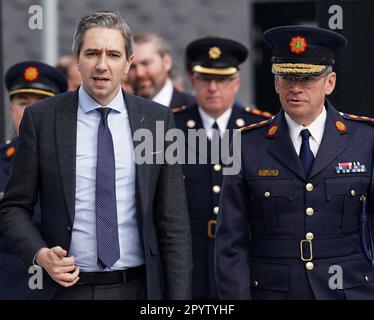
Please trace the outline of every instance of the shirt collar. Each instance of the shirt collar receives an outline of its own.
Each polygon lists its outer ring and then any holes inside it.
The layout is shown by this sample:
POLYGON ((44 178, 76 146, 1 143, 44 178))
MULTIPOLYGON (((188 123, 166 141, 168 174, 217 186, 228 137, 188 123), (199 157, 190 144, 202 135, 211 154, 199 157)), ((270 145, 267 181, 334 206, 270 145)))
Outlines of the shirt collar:
MULTIPOLYGON (((79 89, 79 105, 83 112, 86 113, 90 112, 96 109, 104 106, 101 105, 90 96, 84 88, 82 84, 79 89)), ((120 89, 117 94, 110 103, 105 106, 120 113, 124 111, 125 109, 125 104, 123 94, 121 89, 120 89)))
POLYGON ((159 92, 153 97, 152 101, 156 102, 165 106, 169 106, 171 102, 173 91, 173 86, 172 82, 168 77, 165 83, 165 84, 159 92))
POLYGON ((326 121, 327 114, 325 106, 323 106, 323 109, 319 116, 308 126, 306 127, 303 126, 294 121, 286 112, 285 114, 285 118, 289 128, 290 138, 291 136, 292 141, 296 141, 300 135, 300 132, 305 129, 308 129, 310 133, 312 138, 320 145, 322 140, 323 135, 326 121))
POLYGON ((225 131, 227 127, 228 122, 231 116, 232 110, 232 108, 230 108, 217 118, 216 119, 212 117, 200 107, 198 109, 205 129, 211 129, 215 121, 217 124, 221 133, 225 131))

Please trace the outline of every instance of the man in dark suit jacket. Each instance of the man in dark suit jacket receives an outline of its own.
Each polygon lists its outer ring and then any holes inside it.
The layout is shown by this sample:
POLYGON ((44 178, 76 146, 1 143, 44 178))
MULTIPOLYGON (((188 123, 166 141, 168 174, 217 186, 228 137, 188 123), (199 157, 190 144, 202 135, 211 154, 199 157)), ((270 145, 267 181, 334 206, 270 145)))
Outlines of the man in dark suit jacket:
POLYGON ((274 119, 244 128, 241 133, 242 146, 240 155, 242 167, 238 175, 225 175, 221 199, 221 210, 218 217, 216 239, 216 273, 220 299, 288 299, 374 299, 374 269, 372 263, 373 257, 366 223, 370 224, 365 214, 366 198, 372 199, 373 186, 371 182, 373 169, 374 119, 347 115, 338 112, 326 98, 334 89, 337 75, 332 70, 336 50, 346 45, 346 39, 334 31, 319 28, 302 26, 287 26, 271 29, 264 34, 264 40, 273 49, 272 70, 275 75, 275 87, 280 99, 283 109, 274 119))
MULTIPOLYGON (((1 230, 10 241, 26 266, 37 264, 43 267, 43 290, 33 289, 33 297, 51 299, 190 299, 192 262, 190 231, 181 168, 161 161, 143 164, 137 149, 141 141, 132 137, 141 129, 151 133, 152 142, 156 142, 156 121, 163 123, 166 130, 174 126, 173 115, 168 108, 125 93, 120 88, 123 75, 127 73, 133 57, 133 33, 117 12, 99 11, 82 17, 78 23, 72 46, 84 81, 78 91, 66 93, 43 101, 26 109, 20 131, 20 141, 12 173, 1 208, 0 220, 1 230), (31 221, 31 213, 39 195, 43 223, 39 232, 31 221)), ((146 154, 163 158, 162 150, 145 150, 146 154)), ((168 148, 163 140, 156 145, 168 148)))
POLYGON ((186 162, 183 166, 190 218, 193 246, 193 272, 192 291, 193 299, 217 299, 218 296, 214 273, 214 244, 216 219, 219 208, 219 198, 223 176, 222 167, 222 159, 216 162, 213 159, 211 146, 215 143, 212 137, 212 125, 215 123, 220 131, 228 136, 231 141, 234 130, 249 124, 266 120, 273 115, 250 107, 244 107, 234 102, 240 85, 239 64, 243 62, 247 56, 247 49, 239 43, 230 39, 216 38, 203 38, 194 41, 187 46, 187 56, 192 65, 192 81, 196 94, 197 103, 185 108, 177 108, 173 110, 177 127, 185 132, 186 150, 186 159, 192 154, 198 159, 203 156, 198 145, 194 147, 187 138, 189 130, 197 130, 204 131, 206 140, 208 141, 205 163, 190 163, 186 162))
POLYGON ((170 76, 172 71, 173 61, 170 47, 159 35, 152 33, 138 34, 134 37, 136 53, 128 75, 128 84, 132 86, 135 95, 150 99, 171 108, 176 108, 191 105, 194 101, 194 97, 184 92, 179 91, 173 84, 170 76))
MULTIPOLYGON (((24 111, 30 104, 66 91, 67 87, 67 82, 63 74, 53 67, 37 61, 24 61, 11 66, 7 71, 5 75, 5 81, 10 100, 10 111, 15 129, 16 133, 15 137, 0 146, 0 185, 1 199, 3 198, 5 187, 11 173, 14 156, 18 148, 19 139, 18 137, 19 127, 24 111)), ((30 293, 30 289, 28 285, 29 275, 20 258, 13 252, 9 243, 4 237, 0 236, 0 299, 26 299, 30 293)), ((33 220, 40 224, 40 215, 38 209, 33 220)))

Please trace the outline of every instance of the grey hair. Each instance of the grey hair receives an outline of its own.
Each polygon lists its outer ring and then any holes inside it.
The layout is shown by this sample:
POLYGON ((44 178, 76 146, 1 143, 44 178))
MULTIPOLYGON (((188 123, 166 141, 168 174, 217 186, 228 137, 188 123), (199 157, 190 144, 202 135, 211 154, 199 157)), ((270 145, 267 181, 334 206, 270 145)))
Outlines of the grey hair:
POLYGON ((134 36, 134 42, 137 43, 142 44, 152 42, 154 43, 157 51, 160 56, 162 57, 166 54, 170 54, 171 56, 171 49, 168 43, 162 38, 158 35, 154 33, 141 33, 143 34, 138 34, 134 36))
POLYGON ((125 42, 125 50, 127 59, 133 55, 134 51, 134 41, 133 34, 130 28, 122 17, 118 11, 105 11, 102 10, 90 13, 81 17, 77 24, 76 29, 73 40, 72 51, 75 57, 78 57, 83 43, 84 36, 87 30, 95 27, 110 28, 119 30, 122 34, 124 38, 125 42))

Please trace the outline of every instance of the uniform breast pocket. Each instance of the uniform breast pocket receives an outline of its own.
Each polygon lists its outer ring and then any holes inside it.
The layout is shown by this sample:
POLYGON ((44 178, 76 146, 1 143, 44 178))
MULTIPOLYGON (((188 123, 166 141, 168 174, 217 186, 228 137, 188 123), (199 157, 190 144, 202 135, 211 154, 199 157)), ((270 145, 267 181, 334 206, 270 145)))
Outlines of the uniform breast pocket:
POLYGON ((250 219, 252 230, 254 234, 293 234, 295 211, 295 205, 293 201, 297 193, 295 183, 293 179, 251 179, 247 181, 250 189, 250 219))
POLYGON ((326 198, 327 202, 326 213, 329 217, 330 227, 334 228, 338 228, 344 233, 358 232, 359 228, 359 216, 361 209, 361 203, 360 199, 361 195, 366 193, 369 187, 370 177, 366 176, 341 176, 335 177, 325 178, 326 198))

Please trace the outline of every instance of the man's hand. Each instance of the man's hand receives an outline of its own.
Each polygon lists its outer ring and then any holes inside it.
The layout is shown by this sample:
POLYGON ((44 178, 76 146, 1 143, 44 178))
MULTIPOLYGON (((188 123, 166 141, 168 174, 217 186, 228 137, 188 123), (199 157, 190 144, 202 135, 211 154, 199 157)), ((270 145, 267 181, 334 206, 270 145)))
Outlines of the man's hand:
POLYGON ((38 251, 36 257, 36 262, 42 267, 46 270, 53 280, 59 284, 64 287, 69 287, 75 285, 79 279, 79 267, 75 265, 75 259, 73 256, 67 257, 67 251, 58 246, 49 249, 47 248, 43 248, 38 251))

